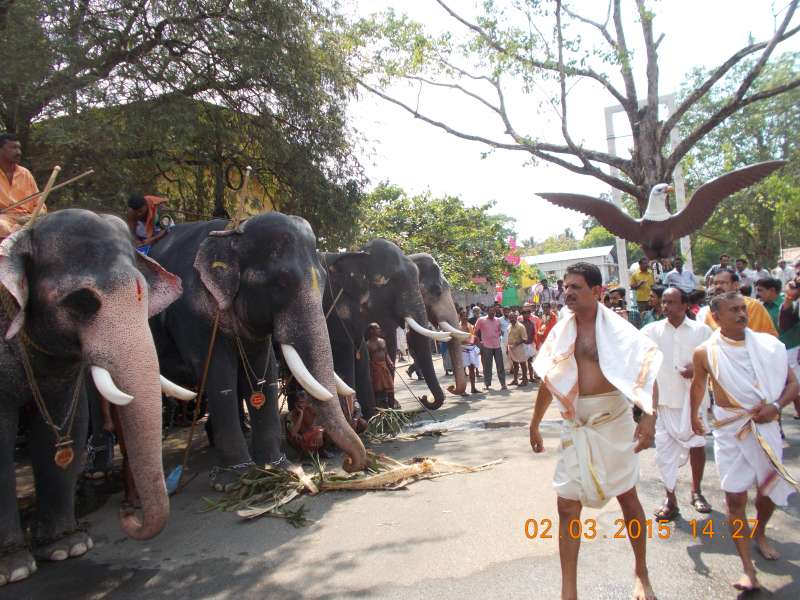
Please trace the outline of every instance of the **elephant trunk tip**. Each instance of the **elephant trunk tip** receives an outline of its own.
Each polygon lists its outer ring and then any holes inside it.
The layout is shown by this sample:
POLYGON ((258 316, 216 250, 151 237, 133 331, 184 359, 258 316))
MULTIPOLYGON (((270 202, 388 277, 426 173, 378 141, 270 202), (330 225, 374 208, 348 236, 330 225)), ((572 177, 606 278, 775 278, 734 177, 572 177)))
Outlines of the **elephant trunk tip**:
POLYGON ((361 457, 359 456, 354 459, 354 457, 350 455, 345 457, 343 462, 342 467, 347 473, 354 473, 362 471, 366 469, 366 457, 361 457))
POLYGON ((126 510, 121 510, 119 516, 121 528, 127 537, 139 541, 149 540, 159 534, 165 526, 169 515, 168 507, 163 514, 154 519, 145 517, 144 522, 140 521, 136 514, 132 511, 126 510))

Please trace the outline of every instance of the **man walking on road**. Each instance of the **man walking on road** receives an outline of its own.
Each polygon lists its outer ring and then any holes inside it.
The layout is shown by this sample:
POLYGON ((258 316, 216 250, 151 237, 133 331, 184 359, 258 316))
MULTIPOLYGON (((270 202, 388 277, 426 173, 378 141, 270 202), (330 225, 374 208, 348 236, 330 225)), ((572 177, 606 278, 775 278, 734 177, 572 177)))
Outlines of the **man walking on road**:
POLYGON ((776 505, 785 506, 789 495, 795 491, 794 482, 782 463, 782 443, 778 421, 782 408, 797 398, 798 386, 794 372, 789 368, 785 346, 773 336, 751 330, 748 326, 748 312, 744 297, 734 290, 712 298, 711 309, 720 328, 693 353, 694 374, 691 386, 692 428, 697 435, 705 435, 705 425, 700 416, 700 410, 709 377, 714 391, 714 424, 713 428, 715 459, 722 489, 725 493, 731 537, 742 562, 743 575, 733 586, 743 592, 760 588, 751 556, 751 538, 766 560, 776 560, 780 555, 766 537, 767 525, 776 505), (747 519, 746 511, 748 490, 756 487, 756 520, 747 519))
POLYGON ((479 342, 482 364, 484 371, 484 383, 486 391, 491 389, 492 377, 492 359, 497 369, 497 374, 501 384, 501 389, 507 389, 505 381, 505 370, 501 347, 501 327, 499 318, 502 314, 501 309, 489 308, 487 316, 479 318, 475 325, 474 332, 479 342))
POLYGON ((694 434, 691 428, 691 410, 689 392, 693 371, 692 362, 694 350, 712 335, 711 329, 702 323, 687 318, 688 294, 679 288, 670 288, 663 292, 661 300, 666 319, 647 325, 640 330, 657 344, 663 355, 663 361, 657 377, 659 396, 656 426, 656 460, 666 492, 666 500, 654 514, 658 520, 673 521, 680 513, 675 493, 679 468, 690 461, 692 476, 692 506, 700 513, 709 513, 712 509, 700 490, 706 460, 705 451, 705 437, 694 434))
MULTIPOLYGON (((530 426, 530 442, 534 452, 544 452, 544 445, 539 426, 554 395, 564 419, 561 449, 553 483, 558 496, 559 546, 562 574, 562 599, 573 600, 577 598, 577 566, 580 538, 569 525, 579 521, 583 505, 601 508, 614 496, 618 499, 628 530, 635 520, 640 528, 644 526, 645 517, 635 486, 638 480, 638 452, 652 445, 655 431, 654 407, 657 403, 656 377, 663 357, 654 342, 599 302, 603 282, 599 269, 588 263, 577 263, 567 269, 565 280, 567 310, 551 332, 534 362, 535 371, 546 382, 539 389, 530 426), (625 397, 631 397, 644 412, 637 426, 625 397)), ((646 536, 629 537, 635 560, 635 581, 632 597, 637 600, 655 600, 646 565, 646 536)))

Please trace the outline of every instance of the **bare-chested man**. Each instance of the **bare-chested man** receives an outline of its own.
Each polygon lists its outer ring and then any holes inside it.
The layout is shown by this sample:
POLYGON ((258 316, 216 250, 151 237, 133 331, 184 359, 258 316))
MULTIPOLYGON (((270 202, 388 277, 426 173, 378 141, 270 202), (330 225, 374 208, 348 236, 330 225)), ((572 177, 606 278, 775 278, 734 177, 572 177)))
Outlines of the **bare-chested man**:
POLYGON ((794 373, 788 366, 788 358, 783 344, 772 335, 753 331, 748 326, 749 309, 745 298, 735 290, 714 296, 710 309, 720 328, 705 342, 696 349, 693 356, 694 374, 691 386, 692 428, 696 434, 703 435, 705 427, 699 413, 709 376, 714 390, 714 422, 713 427, 715 459, 726 501, 731 535, 742 563, 743 575, 733 586, 739 590, 750 591, 760 588, 751 556, 751 538, 764 558, 775 561, 780 555, 766 537, 767 524, 777 505, 785 506, 789 495, 795 491, 792 478, 781 464, 783 447, 778 421, 782 409, 798 396, 798 385, 794 373), (746 512, 748 489, 756 488, 756 519, 747 519, 746 512))
POLYGON ((392 408, 400 408, 394 396, 393 371, 394 365, 387 351, 387 346, 380 327, 377 323, 371 323, 367 329, 367 346, 370 356, 370 369, 373 388, 377 403, 392 408))
MULTIPOLYGON (((660 365, 661 354, 650 340, 599 302, 602 279, 596 266, 586 263, 579 263, 567 269, 565 280, 565 299, 568 310, 549 335, 534 363, 534 368, 545 383, 539 389, 530 426, 530 442, 534 452, 544 452, 540 424, 553 396, 557 397, 564 421, 560 455, 553 483, 558 496, 559 546, 562 574, 562 600, 577 599, 577 562, 581 536, 575 534, 574 520, 580 524, 582 506, 602 507, 612 496, 617 498, 628 526, 635 520, 644 528, 645 516, 635 488, 638 477, 638 452, 653 445, 655 420, 653 415, 655 376, 660 365), (633 398, 646 411, 637 427, 625 396, 633 398)), ((635 579, 633 597, 637 600, 650 600, 655 598, 649 579, 646 563, 646 536, 629 536, 635 559, 635 579)))

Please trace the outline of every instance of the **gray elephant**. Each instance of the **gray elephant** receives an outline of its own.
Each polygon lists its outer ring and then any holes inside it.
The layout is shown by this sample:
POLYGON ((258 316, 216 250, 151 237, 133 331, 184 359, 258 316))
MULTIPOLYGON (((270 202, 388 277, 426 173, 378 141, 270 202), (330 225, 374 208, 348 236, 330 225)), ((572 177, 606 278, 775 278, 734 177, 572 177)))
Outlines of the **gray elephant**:
POLYGON ((252 458, 260 464, 284 462, 280 446, 281 435, 274 373, 267 369, 273 345, 279 348, 294 378, 305 388, 312 400, 318 423, 323 426, 329 438, 347 454, 344 466, 349 471, 362 470, 367 462, 364 446, 345 420, 337 400, 332 354, 322 306, 322 292, 326 284, 326 274, 317 256, 315 235, 303 218, 272 212, 249 218, 234 229, 226 229, 227 220, 179 224, 153 250, 151 255, 183 279, 184 295, 151 323, 165 373, 190 373, 194 381, 200 381, 215 315, 219 313, 219 330, 206 385, 213 436, 220 466, 214 480, 215 489, 227 489, 253 461, 240 426, 238 406, 241 398, 247 398, 252 428, 252 458), (265 393, 266 402, 254 403, 257 393, 265 393))
POLYGON ((417 266, 419 273, 419 286, 431 324, 451 333, 452 338, 448 343, 448 350, 452 363, 455 385, 447 389, 453 394, 462 395, 466 394, 467 381, 464 370, 463 357, 460 341, 469 335, 458 328, 459 318, 452 295, 450 284, 444 276, 439 265, 431 255, 426 253, 415 253, 407 256, 417 266))
POLYGON ((83 554, 93 546, 91 538, 75 523, 74 490, 83 460, 88 418, 83 378, 88 372, 101 393, 117 406, 131 466, 142 504, 143 520, 130 513, 121 515, 121 527, 128 536, 141 541, 157 535, 165 525, 170 510, 162 470, 161 441, 161 391, 158 360, 147 319, 165 308, 181 294, 181 281, 154 261, 134 251, 125 222, 116 217, 69 208, 43 217, 30 228, 15 232, 0 245, 0 327, 5 337, 0 346, 0 470, 0 585, 24 579, 36 570, 35 559, 60 560, 83 554), (29 403, 36 405, 29 437, 37 498, 35 515, 31 529, 32 551, 27 545, 16 504, 14 454, 20 408, 29 403))
MULTIPOLYGON (((350 262, 351 270, 342 269, 341 273, 360 276, 365 275, 369 286, 366 305, 362 305, 363 323, 377 322, 385 334, 389 356, 396 356, 397 346, 395 332, 398 327, 409 328, 408 343, 434 399, 430 401, 423 397, 423 401, 429 408, 439 408, 444 401, 444 395, 433 367, 430 339, 446 340, 450 338, 450 333, 433 331, 429 328, 426 309, 420 290, 419 273, 415 264, 407 258, 398 246, 386 240, 378 239, 370 242, 363 248, 365 254, 358 263, 350 262)), ((363 328, 360 336, 344 335, 331 329, 331 338, 338 373, 349 386, 354 386, 366 417, 374 415, 374 398, 369 371, 369 355, 363 342, 363 328)), ((333 272, 332 277, 342 277, 333 272)))

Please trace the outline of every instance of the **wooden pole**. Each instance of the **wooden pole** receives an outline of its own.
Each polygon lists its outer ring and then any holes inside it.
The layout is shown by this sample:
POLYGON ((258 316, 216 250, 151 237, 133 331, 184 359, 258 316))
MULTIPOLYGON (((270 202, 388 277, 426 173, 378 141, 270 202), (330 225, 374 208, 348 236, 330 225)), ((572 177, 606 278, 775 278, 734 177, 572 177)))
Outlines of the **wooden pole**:
POLYGON ((244 205, 252 168, 251 166, 247 166, 245 170, 244 181, 237 195, 237 206, 234 218, 225 229, 231 230, 235 230, 239 225, 244 215, 244 205))
MULTIPOLYGON (((44 190, 27 196, 18 201, 15 202, 4 208, 0 209, 0 214, 7 212, 27 202, 44 194, 44 190)), ((92 169, 54 186, 48 191, 51 192, 64 187, 94 173, 93 169, 92 169)))
POLYGON ((40 196, 28 222, 24 226, 24 228, 28 228, 32 226, 44 207, 46 200, 52 189, 56 179, 61 171, 61 167, 57 165, 53 168, 50 178, 49 178, 45 187, 40 196))

